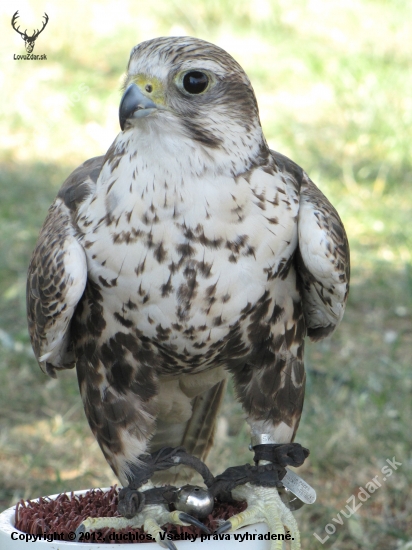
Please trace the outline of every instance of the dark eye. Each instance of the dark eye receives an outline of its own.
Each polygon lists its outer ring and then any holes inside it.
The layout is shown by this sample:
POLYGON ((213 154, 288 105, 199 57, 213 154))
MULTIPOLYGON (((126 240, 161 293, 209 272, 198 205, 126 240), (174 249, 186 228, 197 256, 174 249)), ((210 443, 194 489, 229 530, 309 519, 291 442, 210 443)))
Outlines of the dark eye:
POLYGON ((203 92, 207 88, 209 81, 209 79, 207 75, 199 71, 193 71, 186 74, 183 79, 183 86, 186 91, 191 94, 199 94, 203 92))

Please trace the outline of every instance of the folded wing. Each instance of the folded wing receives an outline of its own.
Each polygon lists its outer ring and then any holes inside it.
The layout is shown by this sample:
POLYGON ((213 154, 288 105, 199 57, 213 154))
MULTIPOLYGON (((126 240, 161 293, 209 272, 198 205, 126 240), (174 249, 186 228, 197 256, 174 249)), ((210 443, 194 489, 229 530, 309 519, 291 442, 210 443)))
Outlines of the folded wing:
POLYGON ((339 215, 328 200, 304 173, 301 190, 298 224, 299 244, 297 252, 297 268, 302 283, 303 303, 303 309, 309 337, 314 341, 322 339, 335 330, 343 316, 349 289, 350 267, 349 246, 345 230, 339 215))
POLYGON ((55 370, 71 368, 75 367, 75 357, 71 347, 69 326, 76 307, 85 289, 87 278, 87 266, 85 252, 78 240, 76 228, 73 223, 72 217, 79 203, 91 192, 101 168, 103 157, 98 157, 87 161, 72 173, 63 185, 56 199, 50 208, 48 215, 42 228, 29 266, 26 295, 29 332, 36 357, 43 371, 55 378, 55 370))

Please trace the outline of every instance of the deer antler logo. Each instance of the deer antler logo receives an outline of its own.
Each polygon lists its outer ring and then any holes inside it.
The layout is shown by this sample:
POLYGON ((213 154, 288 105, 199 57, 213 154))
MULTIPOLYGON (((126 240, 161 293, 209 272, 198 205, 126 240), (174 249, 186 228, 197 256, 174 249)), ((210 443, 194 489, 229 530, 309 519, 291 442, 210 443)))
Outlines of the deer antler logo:
POLYGON ((39 35, 44 29, 47 24, 49 19, 48 14, 44 13, 45 20, 41 29, 33 30, 33 35, 28 37, 27 32, 27 28, 24 33, 19 31, 20 26, 16 28, 15 24, 19 16, 17 10, 13 16, 11 22, 13 29, 21 35, 25 42, 25 46, 27 53, 32 53, 35 45, 35 42, 39 35))

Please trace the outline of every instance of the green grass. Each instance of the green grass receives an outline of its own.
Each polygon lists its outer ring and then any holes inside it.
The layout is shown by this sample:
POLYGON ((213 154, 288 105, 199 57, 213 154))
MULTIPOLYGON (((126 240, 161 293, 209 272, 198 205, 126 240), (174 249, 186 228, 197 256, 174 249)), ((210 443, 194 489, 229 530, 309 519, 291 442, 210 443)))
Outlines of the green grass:
MULTIPOLYGON (((35 53, 47 53, 47 62, 14 62, 12 53, 24 53, 23 41, 10 27, 10 17, 19 6, 1 5, 0 29, 2 37, 0 148, 0 508, 7 508, 19 499, 116 482, 90 433, 82 408, 74 372, 68 371, 52 381, 40 372, 31 351, 25 321, 25 279, 29 258, 48 208, 63 180, 82 160, 106 151, 118 131, 117 112, 121 83, 131 47, 139 41, 161 35, 186 33, 208 39, 224 47, 245 67, 257 93, 264 130, 271 145, 303 166, 336 206, 347 228, 352 254, 352 286, 346 315, 337 333, 322 343, 306 345, 307 395, 297 440, 311 449, 311 456, 300 471, 318 492, 318 501, 296 513, 304 548, 407 550, 412 539, 412 506, 409 494, 412 481, 411 429, 412 355, 412 170, 410 152, 410 129, 412 121, 412 4, 398 0, 353 0, 345 3, 335 0, 237 1, 234 9, 228 0, 134 2, 130 0, 44 5, 38 0, 32 0, 32 12, 19 8, 29 28, 46 9, 51 21, 36 44, 35 53), (379 473, 386 460, 395 457, 402 465, 351 518, 346 520, 323 546, 313 537, 313 531, 324 537, 324 529, 357 491, 379 473)), ((226 400, 210 464, 215 471, 250 460, 249 437, 243 413, 230 391, 226 400)))

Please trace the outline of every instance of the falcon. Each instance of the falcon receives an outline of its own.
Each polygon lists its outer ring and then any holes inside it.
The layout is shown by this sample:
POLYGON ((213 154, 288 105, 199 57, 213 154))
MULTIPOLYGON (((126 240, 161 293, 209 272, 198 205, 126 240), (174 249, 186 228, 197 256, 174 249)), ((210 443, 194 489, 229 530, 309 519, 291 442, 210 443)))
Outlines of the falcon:
MULTIPOLYGON (((294 441, 301 415, 304 397, 305 375, 303 358, 305 335, 315 342, 332 333, 342 319, 349 288, 349 248, 343 224, 333 206, 297 164, 269 148, 262 131, 254 89, 242 68, 224 49, 193 37, 163 37, 140 43, 131 52, 119 112, 121 130, 105 155, 88 160, 74 171, 63 184, 44 222, 28 271, 27 296, 28 325, 33 348, 41 369, 54 378, 59 370, 75 367, 86 416, 103 454, 124 487, 119 496, 119 511, 126 517, 103 520, 144 527, 159 542, 175 549, 173 541, 165 541, 160 526, 166 523, 203 524, 193 516, 144 497, 157 481, 183 480, 189 466, 202 472, 203 462, 211 446, 217 416, 229 375, 250 425, 256 465, 234 472, 214 480, 232 489, 232 497, 246 499, 250 507, 230 519, 218 531, 232 530, 256 521, 266 521, 273 532, 292 531, 292 548, 300 548, 299 532, 293 515, 278 494, 286 465, 300 466, 309 452, 294 441)), ((94 520, 88 519, 82 528, 90 528, 94 520)))

